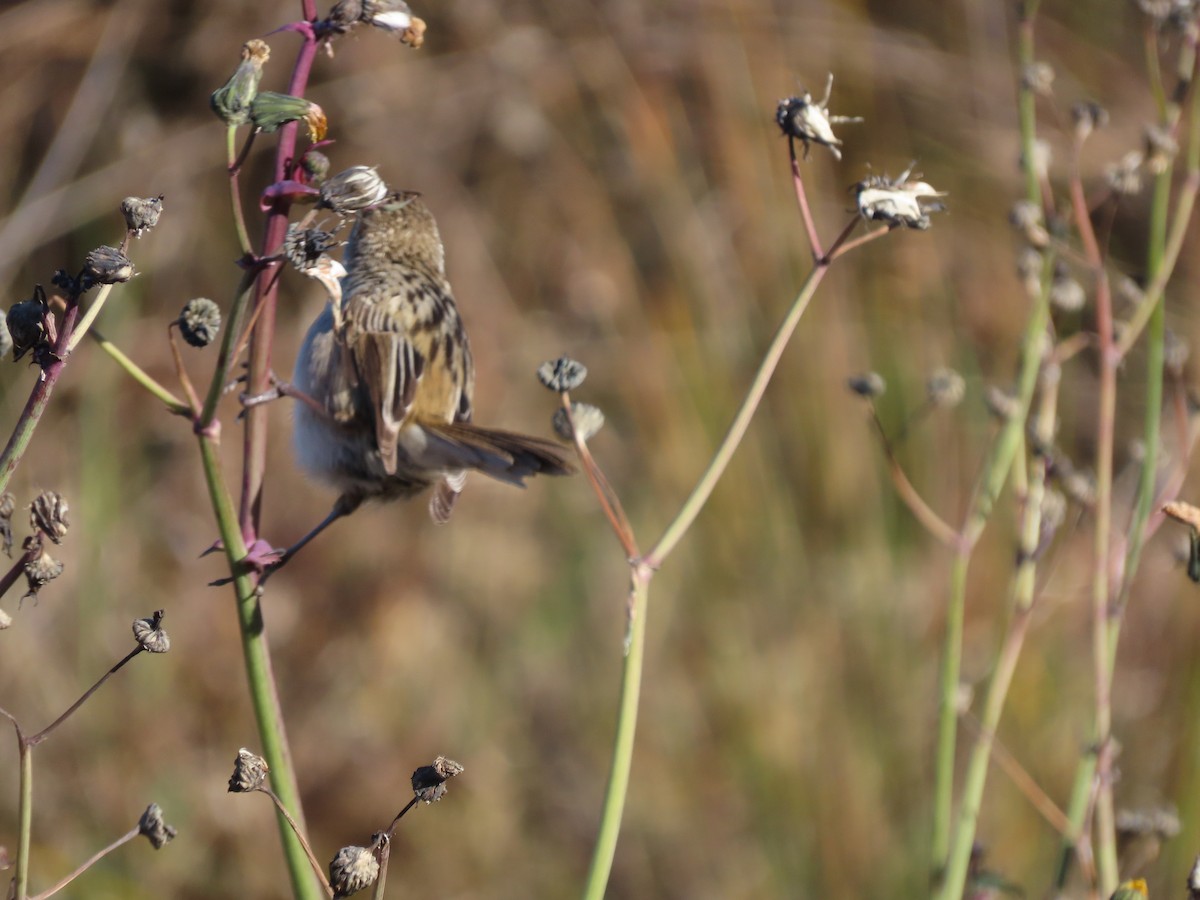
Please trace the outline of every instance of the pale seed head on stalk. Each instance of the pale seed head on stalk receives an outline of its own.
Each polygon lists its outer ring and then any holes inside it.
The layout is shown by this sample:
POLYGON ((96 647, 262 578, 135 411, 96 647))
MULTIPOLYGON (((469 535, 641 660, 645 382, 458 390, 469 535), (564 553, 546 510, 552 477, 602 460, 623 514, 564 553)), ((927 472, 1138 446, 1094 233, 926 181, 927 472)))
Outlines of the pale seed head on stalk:
POLYGON ((882 396, 886 391, 886 381, 878 372, 869 371, 861 374, 852 376, 847 379, 847 387, 854 393, 862 397, 870 399, 882 396))
POLYGON ((157 610, 152 616, 137 619, 133 622, 132 629, 135 638, 143 650, 152 653, 167 653, 170 648, 170 638, 160 624, 165 614, 163 610, 157 610))
POLYGON ((946 196, 945 192, 939 192, 928 183, 910 178, 914 165, 910 165, 897 179, 873 175, 854 185, 855 198, 857 209, 864 219, 884 222, 893 227, 901 226, 923 231, 931 226, 930 213, 945 211, 945 206, 938 198, 946 196))
POLYGON ((162 213, 164 195, 159 195, 153 198, 126 197, 122 202, 120 208, 126 223, 127 230, 136 238, 140 238, 144 232, 148 231, 156 225, 162 213))
POLYGON ((834 74, 829 73, 825 94, 820 102, 815 101, 807 89, 800 95, 786 98, 779 101, 776 112, 776 121, 784 135, 791 139, 801 141, 804 148, 804 158, 807 159, 810 144, 814 143, 828 148, 835 159, 840 160, 842 141, 835 136, 832 128, 832 124, 861 123, 863 118, 831 115, 828 109, 834 74))
POLYGON ((235 761, 234 771, 229 780, 228 787, 228 792, 250 792, 258 790, 265 784, 269 772, 269 768, 264 758, 255 754, 246 748, 240 748, 235 761))
POLYGON ((333 890, 334 899, 348 897, 372 885, 379 876, 379 864, 373 852, 368 848, 357 846, 348 846, 340 849, 329 865, 329 882, 333 890))

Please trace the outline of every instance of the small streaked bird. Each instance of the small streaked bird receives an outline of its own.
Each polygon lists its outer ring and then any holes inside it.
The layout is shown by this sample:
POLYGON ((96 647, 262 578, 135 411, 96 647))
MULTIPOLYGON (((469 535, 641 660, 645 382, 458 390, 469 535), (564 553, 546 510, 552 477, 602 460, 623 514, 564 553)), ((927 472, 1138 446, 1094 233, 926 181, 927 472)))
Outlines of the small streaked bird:
POLYGON ((517 485, 534 474, 566 475, 573 471, 564 448, 550 440, 472 424, 474 369, 467 336, 444 271, 444 251, 435 219, 417 193, 398 192, 358 216, 345 251, 346 276, 331 285, 332 299, 307 332, 296 363, 291 393, 296 397, 293 443, 298 462, 307 472, 342 491, 330 515, 278 561, 274 569, 335 519, 350 514, 366 499, 392 500, 409 498, 431 487, 430 515, 437 524, 448 521, 469 469, 517 485))

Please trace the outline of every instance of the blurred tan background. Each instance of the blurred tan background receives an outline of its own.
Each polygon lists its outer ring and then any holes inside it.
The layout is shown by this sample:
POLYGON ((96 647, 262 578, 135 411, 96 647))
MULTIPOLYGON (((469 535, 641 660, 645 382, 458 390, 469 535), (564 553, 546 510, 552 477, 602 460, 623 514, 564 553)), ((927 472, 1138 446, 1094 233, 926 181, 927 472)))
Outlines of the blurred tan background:
MULTIPOLYGON (((927 233, 898 233, 838 262, 801 325, 745 443, 694 530, 655 581, 633 781, 609 896, 624 898, 904 897, 921 895, 927 875, 935 689, 949 558, 894 498, 863 409, 843 387, 846 376, 873 367, 890 381, 880 412, 894 430, 921 401, 928 372, 952 364, 968 379, 963 406, 925 419, 901 453, 911 479, 943 517, 958 523, 991 432, 982 390, 1010 379, 1027 305, 1015 275, 1006 211, 1019 192, 1009 3, 688 1, 639 3, 457 1, 414 8, 430 25, 420 52, 363 28, 317 60, 310 94, 329 114, 334 169, 370 163, 394 185, 421 190, 441 223, 452 281, 476 351, 478 421, 546 433, 555 400, 532 375, 540 361, 568 352, 592 372, 577 398, 601 405, 609 422, 592 446, 626 505, 644 547, 658 536, 705 465, 810 263, 774 104, 836 73, 831 111, 868 120, 843 127, 844 161, 816 147, 803 171, 827 243, 850 216, 848 187, 869 170, 896 174, 914 160, 951 207, 927 233)), ((447 898, 576 896, 588 863, 614 731, 627 566, 583 479, 534 482, 524 493, 474 477, 448 528, 434 529, 422 503, 365 509, 320 539, 271 584, 264 604, 313 842, 321 859, 381 828, 408 799, 410 771, 443 753, 466 764, 445 801, 406 818, 393 849, 392 895, 447 898)), ((162 606, 174 648, 167 657, 138 659, 36 754, 34 885, 44 887, 132 824, 149 801, 162 803, 180 838, 157 855, 140 842, 106 860, 65 893, 86 898, 284 897, 287 885, 266 800, 224 793, 236 749, 256 746, 229 591, 204 586, 224 573, 220 558, 196 558, 215 536, 192 435, 88 344, 73 361, 13 486, 21 504, 48 486, 70 499, 74 524, 61 551, 68 572, 23 609, 0 639, 0 704, 38 730, 131 646, 127 623, 162 606)), ((223 133, 206 100, 234 69, 241 44, 295 17, 299 3, 35 0, 0 10, 0 270, 6 307, 99 244, 119 241, 122 196, 166 194, 163 224, 131 249, 140 274, 104 311, 98 327, 159 378, 174 386, 165 330, 187 298, 207 295, 227 308, 238 274, 223 166, 223 133)), ((1149 544, 1122 643, 1115 696, 1122 806, 1177 805, 1185 831, 1145 873, 1157 897, 1175 894, 1199 846, 1197 595, 1174 556, 1179 534, 1165 530, 1149 544)), ((1000 738, 1060 805, 1090 728, 1089 518, 1074 511, 1042 573, 1037 615, 1000 738)), ((1142 58, 1142 23, 1132 3, 1049 4, 1039 26, 1040 57, 1055 64, 1059 120, 1077 99, 1100 99, 1113 122, 1090 142, 1084 165, 1092 186, 1152 117, 1142 58)), ((1001 773, 993 770, 980 827, 990 864, 1040 897, 1052 874, 1056 835, 1001 773)), ((982 682, 1001 630, 1014 551, 1011 497, 1006 496, 972 566, 964 678, 982 682)), ((289 457, 289 409, 276 405, 264 536, 285 546, 326 512, 333 495, 301 478, 289 457)), ((1092 452, 1093 364, 1082 357, 1065 370, 1061 446, 1082 464, 1092 452)), ((289 271, 281 300, 277 368, 285 374, 321 294, 289 271)), ((1145 199, 1123 206, 1110 249, 1132 275, 1142 263, 1145 199)), ((15 843, 16 745, 0 738, 0 845, 15 843)), ((1122 381, 1118 467, 1141 426, 1140 355, 1122 381)), ((1190 245, 1169 303, 1171 328, 1196 337, 1190 245)), ((0 370, 0 423, 15 421, 35 370, 8 362, 0 370)), ((284 90, 298 37, 276 33, 263 87, 284 90)), ((258 140, 244 184, 253 233, 272 140, 258 140)), ((229 482, 239 481, 240 431, 232 398, 222 411, 229 482)), ((186 351, 193 378, 206 385, 215 353, 186 351)), ((1068 142, 1045 104, 1046 136, 1062 158, 1068 142)))

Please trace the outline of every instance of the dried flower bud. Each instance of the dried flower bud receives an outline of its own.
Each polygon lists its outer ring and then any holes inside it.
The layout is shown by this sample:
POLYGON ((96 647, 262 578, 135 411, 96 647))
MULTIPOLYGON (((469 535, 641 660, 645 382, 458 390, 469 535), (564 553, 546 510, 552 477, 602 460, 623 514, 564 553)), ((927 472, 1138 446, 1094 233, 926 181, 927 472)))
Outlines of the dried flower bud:
POLYGON ((1020 413, 1020 406, 1018 398, 1011 392, 996 385, 989 385, 985 391, 984 398, 986 407, 990 415, 1001 421, 1008 421, 1020 413))
POLYGON ((151 617, 136 619, 132 626, 133 635, 141 647, 146 651, 152 653, 167 653, 170 648, 170 640, 168 635, 161 627, 161 622, 164 616, 164 610, 157 610, 151 617))
POLYGON ((341 214, 357 212, 380 202, 388 196, 389 188, 373 167, 363 166, 356 166, 339 173, 322 184, 320 190, 320 205, 341 214))
MULTIPOLYGON (((1028 200, 1022 200, 1015 203, 1009 212, 1009 220, 1012 225, 1032 247, 1040 249, 1044 248, 1049 244, 1050 236, 1044 224, 1043 211, 1038 204, 1028 200)), ((1040 265, 1037 277, 1040 277, 1040 265)))
POLYGON ((154 198, 127 197, 122 201, 120 209, 125 220, 127 229, 136 237, 140 238, 144 232, 152 228, 157 224, 162 212, 164 195, 160 195, 154 198))
POLYGON ((372 885, 379 875, 379 863, 370 849, 356 846, 349 846, 341 848, 329 865, 330 885, 334 890, 334 899, 348 897, 372 885))
POLYGON ((1105 166, 1105 177, 1110 189, 1116 194, 1130 196, 1140 193, 1142 188, 1141 171, 1144 161, 1144 155, 1139 151, 1130 151, 1115 163, 1105 166))
POLYGON ((11 520, 16 508, 15 496, 11 493, 5 492, 0 497, 0 539, 4 553, 11 558, 11 550, 13 542, 13 536, 11 520))
POLYGON ((156 803, 152 803, 146 809, 139 821, 139 833, 147 838, 155 849, 160 849, 172 840, 177 835, 177 829, 172 826, 165 824, 161 808, 156 803))
POLYGON ((264 91, 257 94, 251 104, 250 111, 250 118, 254 125, 263 132, 272 133, 285 124, 295 121, 305 121, 310 141, 321 141, 327 132, 327 119, 321 107, 317 104, 304 98, 268 91, 264 91))
POLYGON ((1077 139, 1081 141, 1085 140, 1094 129, 1105 126, 1109 119, 1108 112, 1097 101, 1083 101, 1073 104, 1071 112, 1077 139))
POLYGON ((961 375, 951 368, 942 368, 933 372, 926 381, 926 391, 929 402, 935 406, 946 408, 952 408, 960 403, 965 393, 965 382, 961 375))
POLYGON ((883 395, 886 390, 886 381, 879 373, 872 371, 852 376, 847 379, 847 387, 854 393, 865 398, 875 398, 883 395))
POLYGON ((41 285, 36 285, 34 294, 31 298, 20 301, 12 306, 7 315, 6 322, 12 340, 14 361, 18 361, 30 350, 37 351, 47 347, 50 341, 48 327, 49 310, 41 285))
POLYGON ((210 104, 215 114, 231 127, 249 123, 251 105, 255 98, 262 75, 262 69, 270 54, 269 46, 263 40, 253 39, 244 44, 241 53, 242 62, 226 84, 211 95, 210 104))
POLYGON ((1021 74, 1021 84, 1023 88, 1045 96, 1050 95, 1055 77, 1055 72, 1052 66, 1045 62, 1037 61, 1026 65, 1021 74))
POLYGON ((283 244, 284 254, 297 270, 305 272, 313 266, 329 250, 336 246, 337 242, 333 233, 314 228, 302 229, 299 223, 290 223, 283 244))
POLYGON ((1159 175, 1165 171, 1178 153, 1178 143, 1167 129, 1154 125, 1146 126, 1144 134, 1145 141, 1146 167, 1152 174, 1159 175))
POLYGON ((945 192, 938 192, 930 184, 916 180, 909 180, 912 170, 912 166, 894 180, 884 176, 870 176, 854 186, 858 211, 865 219, 885 221, 891 227, 902 226, 923 231, 931 226, 929 213, 944 211, 945 207, 937 198, 945 196, 945 192))
POLYGON ((81 281, 85 290, 96 284, 112 284, 128 282, 134 275, 133 264, 126 255, 117 248, 102 246, 89 252, 86 256, 81 281))
POLYGON ((269 770, 265 759, 242 747, 238 752, 235 761, 235 767, 228 783, 228 791, 237 793, 242 792, 250 792, 258 790, 265 784, 269 770))
POLYGON ((1060 262, 1055 267, 1051 285, 1049 298, 1052 305, 1063 312, 1075 312, 1083 308, 1086 301, 1086 293, 1081 283, 1073 277, 1068 266, 1060 262))
POLYGON ((52 558, 45 550, 39 537, 31 536, 25 540, 23 548, 30 557, 22 567, 27 580, 27 591, 20 600, 31 599, 36 601, 41 588, 62 574, 64 568, 62 563, 52 558))
POLYGON ((193 347, 202 348, 210 344, 218 335, 221 325, 221 312, 219 306, 209 298, 193 298, 184 306, 176 322, 186 343, 193 347))
POLYGON ((450 759, 439 756, 431 766, 423 766, 414 771, 412 778, 412 785, 415 796, 420 800, 428 804, 438 801, 446 792, 445 781, 461 773, 465 769, 462 765, 450 759))
POLYGON ((571 417, 567 415, 566 410, 561 408, 555 411, 552 420, 553 429, 558 436, 567 441, 573 441, 577 431, 582 441, 587 441, 603 427, 605 419, 601 410, 594 405, 576 402, 571 404, 571 417), (574 428, 570 425, 573 418, 574 428))
POLYGON ((541 384, 548 389, 560 393, 567 392, 577 388, 585 381, 587 374, 587 368, 582 363, 565 356, 554 360, 545 362, 537 369, 537 377, 541 384))
POLYGON ((329 158, 323 153, 309 149, 301 158, 301 167, 307 177, 309 183, 319 185, 327 178, 331 165, 329 158))
POLYGON ((7 612, 0 608, 0 630, 5 630, 11 626, 12 622, 11 616, 7 612))
POLYGON ((804 158, 808 156, 810 142, 829 148, 835 159, 840 160, 842 142, 833 133, 832 124, 863 122, 861 117, 834 116, 829 114, 828 105, 834 76, 830 73, 827 82, 825 95, 821 102, 816 102, 807 90, 800 95, 786 98, 778 102, 775 119, 783 134, 794 140, 800 140, 804 147, 804 158))
POLYGON ((30 506, 30 521, 31 527, 49 537, 55 544, 59 544, 69 528, 69 509, 67 501, 58 493, 51 491, 45 491, 38 495, 30 506))

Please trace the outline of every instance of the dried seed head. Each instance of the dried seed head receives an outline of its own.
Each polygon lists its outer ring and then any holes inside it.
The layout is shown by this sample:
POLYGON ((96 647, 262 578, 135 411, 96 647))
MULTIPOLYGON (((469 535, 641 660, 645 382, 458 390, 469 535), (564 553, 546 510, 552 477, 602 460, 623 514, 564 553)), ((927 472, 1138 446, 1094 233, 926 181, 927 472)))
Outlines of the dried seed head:
POLYGON ((67 501, 57 492, 45 491, 36 497, 30 506, 30 521, 31 527, 49 537, 55 544, 59 544, 69 528, 69 509, 67 501))
POLYGON ((355 846, 348 846, 340 849, 329 865, 330 885, 334 890, 334 899, 348 897, 373 884, 379 875, 379 864, 372 851, 367 848, 355 846))
POLYGON ((64 568, 62 563, 52 558, 45 550, 39 537, 31 536, 25 540, 23 548, 30 556, 23 566, 23 571, 26 577, 28 590, 20 600, 30 599, 37 600, 40 589, 63 573, 64 568))
POLYGON ((13 541, 11 518, 15 511, 16 505, 15 495, 6 492, 0 496, 0 544, 6 556, 11 557, 11 552, 13 541))
POLYGON ((1105 177, 1109 187, 1112 192, 1119 195, 1131 196, 1140 193, 1142 186, 1141 172, 1144 162, 1144 155, 1139 151, 1130 151, 1115 163, 1110 164, 1105 167, 1105 177))
POLYGON ((1182 375, 1183 369, 1190 355, 1190 347, 1187 341, 1171 329, 1166 329, 1164 337, 1164 364, 1169 371, 1177 376, 1182 375))
POLYGON ((1063 312, 1075 312, 1083 308, 1086 301, 1086 293, 1082 284, 1073 277, 1068 266, 1060 262, 1056 265, 1051 285, 1049 298, 1052 305, 1063 312))
POLYGON ((1023 88, 1045 96, 1050 96, 1055 76, 1055 72, 1052 66, 1046 62, 1036 61, 1024 67, 1021 76, 1021 84, 1023 88))
POLYGON ((44 291, 38 284, 32 297, 14 304, 7 314, 6 323, 12 340, 14 361, 19 361, 29 350, 37 351, 48 346, 49 340, 47 321, 49 313, 44 291))
POLYGON ((144 232, 154 227, 157 223, 162 212, 164 195, 160 195, 155 198, 126 197, 122 202, 120 208, 125 220, 127 228, 134 236, 140 238, 144 232))
POLYGON ((1177 836, 1182 828, 1177 811, 1172 808, 1150 807, 1152 808, 1135 810, 1129 809, 1118 811, 1115 818, 1115 825, 1119 838, 1127 838, 1151 836, 1164 840, 1177 836))
POLYGON ((240 748, 237 754, 234 770, 228 782, 228 792, 251 792, 260 789, 266 781, 269 770, 266 760, 245 748, 240 748))
POLYGON ((270 91, 262 91, 255 96, 250 106, 249 117, 257 129, 271 134, 284 124, 295 121, 301 121, 305 123, 310 141, 323 140, 327 131, 327 119, 321 107, 317 104, 304 98, 270 91))
POLYGON ((933 372, 927 380, 926 385, 927 398, 932 405, 945 408, 953 408, 959 404, 965 394, 965 382, 961 375, 951 368, 941 368, 933 372))
POLYGON ((193 347, 202 348, 210 344, 218 335, 221 324, 221 312, 219 306, 209 298, 193 298, 184 306, 176 322, 186 343, 193 347))
MULTIPOLYGON (((1042 208, 1038 204, 1028 200, 1021 200, 1013 204, 1009 214, 1009 220, 1013 227, 1021 234, 1031 247, 1040 249, 1044 248, 1049 244, 1050 236, 1045 226, 1042 208)), ((1037 275, 1040 277, 1040 264, 1037 275)))
POLYGON ((367 208, 380 202, 388 196, 389 188, 373 167, 363 166, 355 166, 338 173, 320 186, 320 206, 331 209, 340 214, 354 213, 367 208))
POLYGON ((250 119, 250 107, 257 94, 258 85, 262 76, 262 69, 270 54, 269 47, 263 40, 253 39, 243 45, 241 53, 241 63, 225 85, 211 94, 210 105, 216 115, 229 126, 245 125, 250 119))
POLYGON ((574 441, 576 431, 582 441, 587 441, 592 437, 603 427, 605 420, 603 413, 598 407, 590 404, 574 402, 571 405, 571 414, 569 418, 565 409, 560 408, 553 414, 552 425, 555 433, 565 441, 574 441), (571 427, 574 420, 574 428, 571 427))
POLYGON ((883 221, 892 227, 902 226, 923 231, 931 226, 929 213, 944 211, 946 206, 937 199, 946 195, 925 182, 911 179, 912 165, 897 178, 893 179, 886 176, 870 176, 853 186, 858 211, 865 219, 883 221))
POLYGON ((11 617, 7 612, 0 608, 0 630, 4 630, 10 627, 12 623, 11 617))
POLYGON ((85 290, 96 284, 112 284, 128 282, 134 276, 134 266, 127 256, 117 248, 102 246, 89 252, 85 258, 81 281, 82 286, 85 290))
POLYGON ((1168 130, 1156 125, 1151 125, 1146 127, 1144 134, 1145 142, 1146 167, 1153 174, 1158 175, 1164 172, 1178 153, 1178 143, 1168 130))
POLYGON ((586 378, 588 371, 585 365, 566 356, 554 360, 545 362, 537 370, 537 378, 543 386, 552 391, 562 393, 576 389, 583 383, 586 378))
POLYGON ((854 393, 865 398, 875 398, 883 395, 886 390, 886 381, 878 372, 869 371, 864 373, 852 376, 847 379, 847 387, 854 393))
POLYGON ((287 258, 298 271, 305 272, 313 267, 326 252, 338 244, 333 233, 314 228, 304 229, 297 223, 292 223, 288 227, 283 246, 284 253, 287 258))
POLYGON ((984 399, 987 410, 993 417, 1003 422, 1011 419, 1021 412, 1018 398, 1010 391, 995 385, 990 385, 985 390, 984 399))
POLYGON ((0 358, 6 355, 13 350, 14 343, 7 324, 7 316, 0 316, 0 358))
POLYGON ((154 612, 151 617, 136 619, 132 626, 133 635, 139 644, 145 651, 153 653, 167 653, 170 648, 170 640, 168 635, 161 627, 161 622, 164 616, 164 611, 160 609, 154 612))
POLYGON ((420 800, 428 804, 438 801, 446 792, 445 781, 461 773, 465 769, 462 765, 450 759, 439 756, 431 766, 423 766, 414 771, 412 778, 412 785, 415 796, 420 800))
POLYGON ((837 160, 841 160, 842 141, 834 136, 832 124, 861 123, 863 118, 831 115, 827 109, 832 88, 833 76, 830 72, 827 82, 825 97, 818 103, 806 90, 799 96, 788 97, 778 102, 775 119, 783 134, 794 140, 800 140, 804 147, 804 158, 808 156, 810 143, 826 146, 837 160))
POLYGON ((1097 101, 1083 101, 1073 105, 1071 113, 1077 139, 1083 141, 1090 135, 1093 130, 1107 124, 1109 118, 1108 113, 1097 101))
POLYGON ((172 840, 177 835, 177 829, 172 826, 165 824, 161 808, 156 803, 152 803, 146 809, 139 821, 139 833, 148 838, 154 849, 160 849, 172 840))

